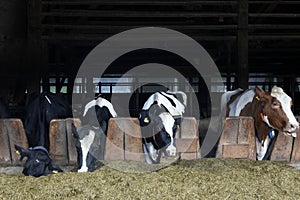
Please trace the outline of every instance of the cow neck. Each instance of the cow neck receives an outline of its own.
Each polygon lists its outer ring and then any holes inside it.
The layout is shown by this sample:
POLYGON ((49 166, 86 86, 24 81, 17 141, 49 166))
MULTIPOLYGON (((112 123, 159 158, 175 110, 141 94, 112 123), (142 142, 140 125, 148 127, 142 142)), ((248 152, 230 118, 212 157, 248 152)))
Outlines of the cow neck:
POLYGON ((152 143, 154 147, 156 146, 158 150, 159 148, 159 146, 156 140, 155 133, 152 137, 152 139, 153 143, 152 143))
POLYGON ((253 104, 255 112, 254 113, 254 117, 256 133, 257 137, 260 142, 265 141, 265 140, 268 136, 272 139, 274 136, 274 129, 267 124, 264 120, 264 116, 265 116, 263 112, 262 103, 260 99, 256 94, 255 97, 254 104, 253 104))

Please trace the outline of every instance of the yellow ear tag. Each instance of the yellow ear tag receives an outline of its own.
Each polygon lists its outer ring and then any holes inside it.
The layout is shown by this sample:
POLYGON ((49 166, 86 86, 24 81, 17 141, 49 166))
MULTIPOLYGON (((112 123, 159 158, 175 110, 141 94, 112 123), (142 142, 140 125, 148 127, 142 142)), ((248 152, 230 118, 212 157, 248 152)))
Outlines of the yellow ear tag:
POLYGON ((20 155, 20 151, 18 150, 16 150, 16 154, 19 155, 20 155))
POLYGON ((51 171, 55 174, 57 174, 59 172, 56 170, 51 171))
POLYGON ((149 118, 145 118, 144 121, 145 123, 149 123, 149 121, 150 123, 149 118))
POLYGON ((260 100, 259 96, 254 97, 259 101, 260 101, 260 100))

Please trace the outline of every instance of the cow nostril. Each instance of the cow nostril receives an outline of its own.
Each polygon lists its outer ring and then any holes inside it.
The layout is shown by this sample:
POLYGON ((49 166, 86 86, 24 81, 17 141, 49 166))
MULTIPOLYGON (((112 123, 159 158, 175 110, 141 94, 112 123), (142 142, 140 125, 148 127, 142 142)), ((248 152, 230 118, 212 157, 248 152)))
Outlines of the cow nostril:
POLYGON ((289 127, 291 130, 295 130, 300 127, 299 126, 298 124, 290 123, 289 122, 289 127))

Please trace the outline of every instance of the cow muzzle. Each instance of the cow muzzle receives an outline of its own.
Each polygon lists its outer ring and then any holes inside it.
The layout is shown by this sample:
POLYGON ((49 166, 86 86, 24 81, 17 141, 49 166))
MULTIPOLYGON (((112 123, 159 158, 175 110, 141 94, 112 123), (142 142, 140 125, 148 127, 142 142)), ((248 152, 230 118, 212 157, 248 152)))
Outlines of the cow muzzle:
POLYGON ((283 131, 284 134, 289 136, 296 137, 297 137, 297 133, 296 132, 299 128, 299 124, 298 122, 294 122, 294 123, 289 122, 286 127, 283 131))
POLYGON ((177 154, 177 150, 175 146, 171 145, 168 147, 167 146, 166 152, 167 156, 171 157, 175 157, 177 154))

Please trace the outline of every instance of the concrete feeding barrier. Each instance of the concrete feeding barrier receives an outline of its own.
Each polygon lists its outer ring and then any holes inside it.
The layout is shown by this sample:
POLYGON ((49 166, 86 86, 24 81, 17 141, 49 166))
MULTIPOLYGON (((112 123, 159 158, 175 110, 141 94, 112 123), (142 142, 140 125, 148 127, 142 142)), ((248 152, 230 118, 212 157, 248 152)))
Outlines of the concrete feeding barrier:
POLYGON ((76 163, 77 161, 77 154, 75 146, 76 141, 72 134, 72 123, 76 126, 74 127, 79 127, 81 124, 80 120, 75 118, 68 118, 66 119, 55 119, 51 120, 50 125, 49 131, 50 147, 50 151, 49 149, 50 156, 57 164, 64 165, 71 165, 76 163))
POLYGON ((10 118, 12 119, 0 119, 0 163, 3 164, 12 164, 14 165, 21 164, 19 157, 20 156, 15 153, 15 145, 21 146, 27 148, 28 148, 28 145, 27 140, 22 121, 20 119, 16 119, 10 118))
MULTIPOLYGON (((110 119, 108 128, 105 153, 104 160, 129 160, 144 161, 143 151, 142 148, 141 129, 137 118, 123 118, 114 118, 110 119), (136 124, 133 127, 132 124, 136 124)), ((199 158, 199 150, 198 129, 197 122, 195 118, 190 117, 186 117, 182 119, 181 127, 176 135, 176 146, 179 153, 182 159, 194 159, 199 158)))
POLYGON ((104 160, 110 160, 108 161, 117 160, 131 160, 142 161, 143 159, 142 152, 143 154, 141 136, 141 131, 139 126, 139 122, 137 118, 123 118, 110 118, 109 122, 106 141, 106 146, 105 151, 104 160))
POLYGON ((241 158, 255 160, 256 158, 255 132, 253 118, 251 117, 228 117, 225 121, 223 129, 219 143, 216 156, 218 158, 241 158))

